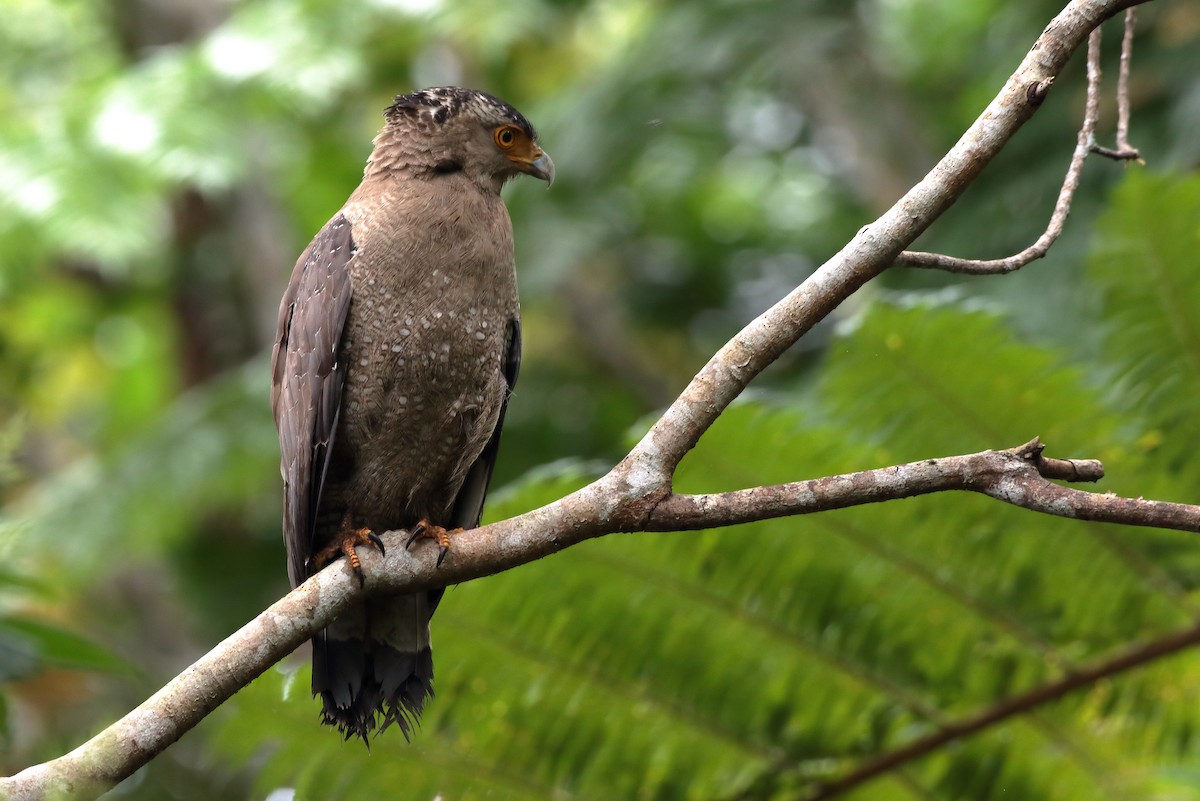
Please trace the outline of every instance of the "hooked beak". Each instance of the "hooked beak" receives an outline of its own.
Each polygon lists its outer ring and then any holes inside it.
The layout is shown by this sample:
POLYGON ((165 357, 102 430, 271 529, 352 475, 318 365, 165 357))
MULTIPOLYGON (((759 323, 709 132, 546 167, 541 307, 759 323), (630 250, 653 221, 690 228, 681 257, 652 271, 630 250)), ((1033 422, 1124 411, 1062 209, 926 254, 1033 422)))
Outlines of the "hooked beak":
POLYGON ((547 189, 554 183, 555 169, 551 156, 535 145, 531 154, 533 158, 528 161, 522 161, 520 167, 522 172, 547 182, 547 189))

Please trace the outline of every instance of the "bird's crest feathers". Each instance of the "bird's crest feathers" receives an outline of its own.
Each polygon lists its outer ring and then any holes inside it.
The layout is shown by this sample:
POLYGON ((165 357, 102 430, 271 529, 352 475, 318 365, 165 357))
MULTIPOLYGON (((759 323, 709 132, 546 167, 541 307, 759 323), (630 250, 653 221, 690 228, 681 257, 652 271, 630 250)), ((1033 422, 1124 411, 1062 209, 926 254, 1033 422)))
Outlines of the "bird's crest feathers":
POLYGON ((500 99, 481 91, 456 87, 433 87, 398 96, 386 110, 385 115, 389 123, 417 122, 426 127, 441 126, 463 113, 470 115, 486 125, 508 122, 517 125, 532 139, 536 139, 536 133, 530 123, 512 106, 500 99))

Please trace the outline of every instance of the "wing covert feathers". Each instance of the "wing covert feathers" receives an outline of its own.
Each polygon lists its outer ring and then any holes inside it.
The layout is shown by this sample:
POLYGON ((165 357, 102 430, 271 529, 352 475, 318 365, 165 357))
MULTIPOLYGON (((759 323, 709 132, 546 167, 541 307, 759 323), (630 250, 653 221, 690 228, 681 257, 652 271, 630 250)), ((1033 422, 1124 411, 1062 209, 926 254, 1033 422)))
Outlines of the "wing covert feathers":
POLYGON ((335 437, 346 367, 338 362, 339 348, 352 294, 348 263, 357 253, 349 221, 340 214, 327 223, 298 260, 280 307, 277 339, 273 351, 272 406, 281 444, 281 473, 285 483, 284 536, 288 554, 288 575, 294 588, 309 576, 308 562, 312 554, 316 514, 335 437))

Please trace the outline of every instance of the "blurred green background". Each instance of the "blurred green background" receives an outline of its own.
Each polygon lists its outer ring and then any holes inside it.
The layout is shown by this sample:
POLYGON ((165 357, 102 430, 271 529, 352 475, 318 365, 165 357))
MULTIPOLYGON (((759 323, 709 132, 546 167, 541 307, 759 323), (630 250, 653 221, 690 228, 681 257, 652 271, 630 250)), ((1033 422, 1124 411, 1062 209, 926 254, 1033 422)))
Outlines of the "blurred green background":
MULTIPOLYGON (((494 520, 551 500, 607 468, 727 337, 793 287, 926 172, 978 114, 1060 6, 1062 0, 792 0, 508 0, 0 0, 0 774, 61 754, 114 720, 286 590, 275 435, 268 408, 268 359, 278 301, 296 255, 354 187, 392 94, 449 82, 488 89, 534 120, 559 170, 552 192, 526 181, 506 189, 516 231, 526 350, 488 515, 494 520)), ((945 495, 716 532, 611 537, 449 592, 433 623, 438 692, 412 745, 391 731, 367 750, 319 726, 302 653, 269 672, 110 796, 137 799, 796 799, 871 756, 1122 648, 1185 627, 1200 614, 1200 548, 1194 535, 1052 520, 977 497, 945 495)), ((1200 503, 1200 176, 1200 5, 1162 0, 1141 9, 1132 80, 1133 136, 1147 167, 1089 160, 1068 230, 1047 259, 1003 279, 896 270, 865 289, 761 378, 683 463, 679 488, 712 491, 1017 444, 1041 434, 1053 455, 1103 458, 1109 472, 1100 490, 1200 503)), ((856 799, 1200 799, 1200 655, 1189 653, 1097 685, 918 761, 846 795, 856 799)), ((1021 249, 1042 231, 1075 140, 1083 99, 1081 52, 1032 121, 920 247, 990 258, 1021 249)), ((1120 26, 1108 26, 1104 59, 1112 89, 1120 26)), ((1112 132, 1111 90, 1101 128, 1112 132)))

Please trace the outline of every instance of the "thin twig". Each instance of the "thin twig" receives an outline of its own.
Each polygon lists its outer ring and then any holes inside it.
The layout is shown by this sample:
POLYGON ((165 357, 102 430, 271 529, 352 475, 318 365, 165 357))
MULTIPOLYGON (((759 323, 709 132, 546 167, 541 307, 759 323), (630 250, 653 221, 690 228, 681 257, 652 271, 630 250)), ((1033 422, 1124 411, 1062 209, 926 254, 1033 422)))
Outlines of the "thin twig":
POLYGON ((1116 148, 1108 148, 1093 142, 1091 152, 1114 160, 1135 161, 1140 164, 1144 164, 1139 151, 1129 143, 1128 138, 1130 123, 1130 106, 1129 83, 1133 37, 1136 19, 1134 7, 1126 10, 1117 85, 1117 103, 1116 148))
MULTIPOLYGON (((1139 158, 1135 149, 1130 156, 1119 150, 1111 150, 1098 146, 1095 141, 1095 131, 1099 115, 1101 83, 1100 53, 1102 32, 1097 28, 1089 34, 1087 54, 1087 86, 1084 118, 1077 136, 1077 142, 1053 211, 1046 229, 1034 243, 1022 251, 1006 258, 987 260, 964 259, 943 254, 918 251, 905 251, 896 259, 895 266, 936 269, 963 274, 986 275, 1010 273, 1044 257, 1063 231, 1080 178, 1083 165, 1089 152, 1120 159, 1139 158)), ((1118 106, 1123 109, 1126 131, 1128 124, 1128 66, 1132 43, 1132 9, 1127 9, 1125 37, 1122 53, 1122 76, 1126 81, 1118 87, 1118 106), (1124 86, 1123 105, 1120 86, 1124 86)), ((1030 87, 1031 101, 1044 93, 1049 87, 1030 87)), ((1118 121, 1118 143, 1121 134, 1118 121)))
POLYGON ((1118 77, 1117 92, 1118 119, 1116 129, 1116 145, 1119 150, 1132 150, 1128 138, 1130 122, 1129 78, 1131 63, 1133 38, 1136 21, 1136 8, 1130 8, 1126 10, 1118 77))
POLYGON ((1061 698, 1074 691, 1091 685, 1098 681, 1146 664, 1200 643, 1200 623, 1188 628, 1131 648, 1093 666, 1076 670, 1056 681, 1041 685, 1023 694, 1009 698, 896 749, 870 759, 841 778, 825 785, 814 793, 806 796, 805 801, 826 801, 933 752, 951 742, 962 738, 1061 698))
POLYGON ((1102 74, 1101 60, 1102 38, 1102 29, 1098 27, 1089 34, 1086 62, 1087 88, 1085 106, 1085 115, 1079 138, 1080 142, 1089 145, 1094 144, 1095 136, 1095 128, 1098 123, 1102 74))

